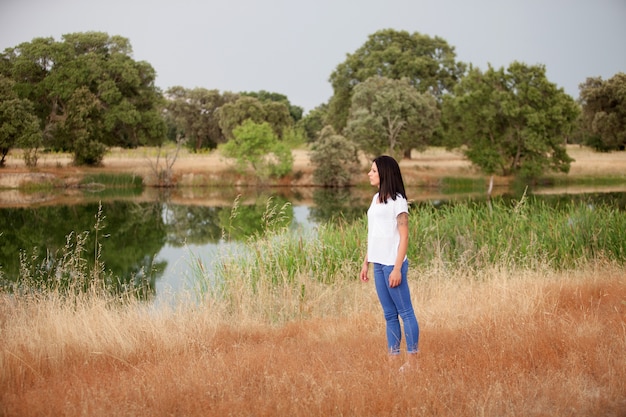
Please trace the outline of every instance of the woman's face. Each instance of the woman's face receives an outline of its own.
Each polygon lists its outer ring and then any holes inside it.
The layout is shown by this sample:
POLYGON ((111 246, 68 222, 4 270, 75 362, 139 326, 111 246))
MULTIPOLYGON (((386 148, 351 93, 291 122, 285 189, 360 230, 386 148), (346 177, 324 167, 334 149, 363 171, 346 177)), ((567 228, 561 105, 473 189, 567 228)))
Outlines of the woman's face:
POLYGON ((368 173, 368 178, 369 176, 370 183, 372 186, 379 187, 380 185, 380 180, 378 171, 376 163, 372 163, 371 169, 368 173))

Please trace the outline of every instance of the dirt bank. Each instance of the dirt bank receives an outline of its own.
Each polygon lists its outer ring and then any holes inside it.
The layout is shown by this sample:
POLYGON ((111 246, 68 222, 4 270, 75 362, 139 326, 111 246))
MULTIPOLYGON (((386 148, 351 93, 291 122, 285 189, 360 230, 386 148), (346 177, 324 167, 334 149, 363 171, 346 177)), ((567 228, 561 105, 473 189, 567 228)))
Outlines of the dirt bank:
MULTIPOLYGON (((43 154, 39 156, 37 168, 32 170, 25 167, 19 151, 13 151, 8 155, 5 168, 0 169, 0 189, 20 189, 33 184, 49 184, 60 187, 73 188, 87 175, 102 173, 128 173, 142 177, 146 186, 154 185, 156 168, 171 164, 173 152, 160 154, 153 148, 132 150, 113 149, 106 154, 101 167, 74 167, 71 162, 71 154, 43 154)), ((242 185, 250 181, 250 177, 238 174, 234 168, 233 161, 225 158, 217 151, 205 154, 195 154, 182 150, 171 166, 173 176, 176 184, 182 187, 189 186, 201 186, 215 184, 242 185)), ((485 177, 466 160, 460 153, 447 151, 441 148, 431 148, 423 152, 414 152, 411 159, 405 159, 400 162, 406 182, 410 184, 435 185, 444 177, 485 177)), ((571 165, 569 176, 622 176, 626 179, 626 152, 612 153, 595 153, 586 148, 570 146, 567 153, 576 160, 571 165)), ((273 185, 296 186, 300 187, 313 185, 312 173, 314 168, 310 162, 308 150, 293 150, 294 160, 293 174, 273 185)), ((363 175, 355 178, 355 182, 367 183, 365 174, 369 168, 369 160, 363 158, 363 175)), ((506 178, 496 178, 496 183, 504 184, 508 182, 506 178)))
MULTIPOLYGON (((168 160, 162 155, 158 155, 155 149, 130 150, 112 149, 105 157, 101 167, 78 167, 72 166, 70 154, 46 154, 40 155, 36 169, 30 170, 24 165, 19 152, 13 152, 8 156, 6 166, 0 170, 0 188, 20 188, 30 183, 58 183, 70 187, 78 183, 83 176, 98 173, 129 173, 143 177, 146 185, 152 185, 157 167, 164 168, 173 159, 170 155, 168 160)), ((200 185, 223 181, 241 182, 246 180, 245 176, 240 175, 235 172, 233 161, 225 158, 217 151, 205 154, 193 154, 182 150, 171 167, 176 183, 181 186, 200 185)), ((415 153, 412 159, 400 161, 408 178, 415 176, 427 179, 444 176, 465 175, 477 175, 467 161, 460 155, 440 149, 431 149, 422 153, 415 153)), ((293 174, 278 185, 307 186, 314 185, 312 179, 313 167, 309 159, 309 150, 293 150, 294 159, 293 174)), ((369 160, 363 159, 363 173, 369 169, 369 160)), ((362 181, 367 178, 363 175, 362 181)))

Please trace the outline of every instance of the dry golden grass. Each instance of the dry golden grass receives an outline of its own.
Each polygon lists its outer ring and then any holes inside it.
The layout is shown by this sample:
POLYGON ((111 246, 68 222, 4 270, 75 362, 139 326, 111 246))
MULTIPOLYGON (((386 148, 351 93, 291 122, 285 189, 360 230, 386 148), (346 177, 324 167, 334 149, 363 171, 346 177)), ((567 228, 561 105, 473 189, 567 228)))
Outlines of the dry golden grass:
MULTIPOLYGON (((102 167, 72 167, 72 156, 66 153, 41 154, 35 171, 41 174, 48 174, 65 180, 87 174, 105 172, 125 172, 143 176, 149 184, 158 153, 157 148, 142 148, 130 150, 112 148, 105 154, 102 167)), ((412 159, 404 159, 400 161, 403 172, 408 178, 422 181, 446 176, 477 177, 485 177, 458 151, 451 151, 438 147, 431 147, 421 152, 412 152, 412 159)), ((173 174, 179 183, 185 185, 198 185, 204 181, 214 181, 216 176, 222 176, 232 172, 234 161, 223 157, 219 151, 197 154, 182 148, 172 168, 173 174)), ((567 153, 575 160, 571 165, 569 177, 586 176, 624 176, 626 169, 626 152, 599 153, 578 145, 567 145, 567 153)), ((294 158, 293 172, 299 174, 288 180, 293 185, 311 185, 314 166, 309 162, 310 150, 306 148, 292 150, 294 158)), ((21 150, 14 150, 7 156, 6 165, 2 171, 10 182, 8 175, 33 175, 32 171, 24 167, 21 150)), ((370 164, 370 158, 362 158, 364 174, 355 180, 366 182, 366 173, 370 164)), ((173 157, 174 149, 167 149, 160 154, 160 160, 163 164, 166 156, 173 157)), ((4 187, 20 185, 5 183, 4 187)), ((503 182, 507 179, 495 179, 503 182)), ((30 178, 32 182, 38 178, 30 178)))
POLYGON ((305 305, 289 287, 253 294, 242 286, 236 303, 209 302, 199 305, 190 302, 181 307, 153 309, 136 303, 124 309, 110 307, 101 299, 86 299, 66 304, 53 297, 38 302, 4 296, 0 301, 0 416, 279 416, 397 416, 626 416, 626 281, 624 267, 597 263, 576 271, 525 270, 515 271, 495 268, 483 272, 450 271, 436 264, 423 271, 410 271, 411 288, 421 329, 419 369, 399 374, 397 364, 389 363, 385 353, 384 323, 373 285, 351 281, 331 287, 320 285, 310 288, 305 305), (289 320, 267 320, 282 307, 297 316, 289 320))
MULTIPOLYGON (((99 174, 119 174, 123 173, 141 176, 145 185, 155 185, 154 169, 158 152, 156 148, 142 148, 131 150, 112 148, 105 156, 102 167, 72 167, 70 154, 41 154, 36 170, 26 169, 19 150, 12 151, 7 157, 6 167, 0 170, 0 207, 16 207, 37 204, 73 204, 85 195, 76 187, 86 175, 99 174), (34 194, 19 189, 29 184, 54 184, 62 187, 63 193, 34 194)), ((248 186, 257 181, 254 177, 240 174, 235 171, 232 162, 222 157, 219 151, 213 151, 207 154, 195 154, 183 149, 172 168, 173 177, 178 187, 168 194, 171 203, 193 205, 230 205, 233 198, 224 198, 221 186, 249 190, 248 186)), ((474 167, 457 151, 448 151, 443 148, 431 147, 422 152, 412 152, 412 159, 402 159, 400 163, 407 186, 421 187, 420 198, 425 200, 446 199, 450 196, 442 194, 439 189, 443 177, 484 179, 486 189, 489 178, 474 167)), ((570 180, 594 178, 622 178, 622 182, 609 185, 570 185, 534 190, 534 193, 622 192, 626 191, 626 152, 597 153, 588 148, 570 144, 566 151, 575 159, 568 174, 552 174, 570 180)), ((313 175, 314 167, 309 160, 310 151, 305 148, 292 150, 294 158, 293 174, 278 181, 281 191, 287 194, 297 189, 298 197, 302 204, 313 204, 313 175)), ((511 177, 494 177, 495 195, 508 191, 511 177)), ((366 173, 370 166, 369 158, 362 158, 363 170, 354 177, 354 184, 368 185, 366 173)), ((147 187, 137 200, 153 201, 160 196, 155 188, 147 187)), ((166 152, 172 155, 173 149, 167 149, 159 158, 162 163, 166 152)), ((369 195, 370 187, 364 187, 365 193, 369 195)), ((359 192, 359 187, 354 187, 353 192, 359 192)))

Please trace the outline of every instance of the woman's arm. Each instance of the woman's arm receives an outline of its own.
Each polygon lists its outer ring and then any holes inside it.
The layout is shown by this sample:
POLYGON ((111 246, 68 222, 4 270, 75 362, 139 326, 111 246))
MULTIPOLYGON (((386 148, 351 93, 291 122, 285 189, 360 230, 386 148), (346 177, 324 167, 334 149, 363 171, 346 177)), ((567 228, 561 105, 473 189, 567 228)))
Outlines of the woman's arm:
POLYGON ((395 261, 394 268, 389 277, 389 283, 390 287, 397 287, 400 283, 402 278, 401 273, 401 268, 408 250, 408 213, 404 212, 397 215, 397 226, 400 237, 400 243, 399 241, 397 256, 395 261))

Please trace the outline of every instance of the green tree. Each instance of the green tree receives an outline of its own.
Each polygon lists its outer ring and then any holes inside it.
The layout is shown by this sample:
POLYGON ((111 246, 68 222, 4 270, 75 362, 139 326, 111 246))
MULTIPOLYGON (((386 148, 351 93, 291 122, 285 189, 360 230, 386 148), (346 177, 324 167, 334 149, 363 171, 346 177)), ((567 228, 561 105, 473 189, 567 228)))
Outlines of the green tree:
POLYGON ((294 122, 285 103, 272 101, 268 102, 264 102, 263 105, 265 116, 264 121, 270 125, 278 138, 283 139, 287 131, 293 128, 294 122))
POLYGON ((253 97, 248 97, 244 96, 238 98, 234 101, 226 104, 219 109, 219 125, 223 133, 228 140, 232 139, 234 129, 241 125, 244 121, 249 120, 256 123, 263 123, 265 120, 265 116, 264 107, 261 101, 253 97))
POLYGON ((159 144, 165 136, 165 124, 158 111, 163 97, 154 84, 156 73, 147 62, 138 62, 132 59, 132 50, 128 39, 99 32, 65 34, 58 43, 51 38, 38 38, 29 43, 23 43, 14 48, 7 48, 0 56, 0 73, 16 81, 16 90, 21 98, 27 99, 34 103, 36 112, 44 129, 44 144, 50 148, 67 150, 75 152, 75 163, 88 163, 97 162, 106 146, 134 147, 145 144, 159 144), (86 146, 91 150, 86 158, 82 154, 86 146))
POLYGON ((547 170, 568 172, 572 159, 568 156, 565 148, 566 138, 570 132, 579 113, 578 107, 572 98, 547 80, 544 67, 540 65, 530 66, 515 61, 506 70, 489 67, 486 72, 472 67, 468 74, 455 89, 454 94, 444 98, 443 116, 448 147, 462 147, 469 160, 488 174, 515 175, 525 178, 536 178, 547 170))
POLYGON ((237 168, 242 171, 251 166, 259 178, 264 179, 284 176, 292 170, 293 164, 293 157, 289 148, 286 143, 279 140, 267 122, 257 123, 249 119, 233 130, 233 138, 222 146, 222 150, 225 156, 236 160, 237 168))
POLYGON ((67 103, 66 108, 66 116, 63 121, 57 126, 58 132, 69 138, 73 143, 74 163, 78 165, 100 165, 106 151, 106 146, 99 138, 100 134, 103 129, 103 120, 99 117, 100 109, 100 103, 97 97, 87 87, 83 86, 74 91, 67 103))
POLYGON ((25 152, 25 161, 28 166, 32 166, 36 165, 36 150, 41 145, 42 135, 38 119, 34 113, 34 108, 31 102, 25 99, 20 99, 13 88, 15 83, 0 74, 0 167, 4 167, 6 156, 11 149, 18 147, 24 148, 25 152))
POLYGON ((303 109, 302 107, 291 104, 289 100, 285 95, 277 93, 273 93, 263 90, 257 92, 244 92, 240 94, 243 96, 248 96, 256 98, 261 101, 266 102, 271 101, 285 104, 294 123, 296 123, 302 118, 303 114, 303 109))
POLYGON ((364 152, 373 155, 388 153, 397 157, 408 154, 414 148, 420 149, 425 147, 428 143, 439 123, 440 114, 435 98, 429 93, 419 93, 405 77, 399 80, 376 76, 370 78, 359 84, 354 89, 348 122, 344 134, 355 141, 364 152))
POLYGON ((452 90, 465 71, 465 64, 456 61, 456 55, 453 47, 440 37, 431 37, 416 32, 412 34, 405 31, 398 31, 391 29, 385 29, 370 35, 364 45, 348 56, 345 61, 339 64, 329 78, 334 91, 329 103, 328 121, 337 131, 341 131, 346 125, 349 113, 353 91, 356 86, 371 77, 380 76, 395 79, 407 78, 412 86, 422 93, 429 92, 438 98, 452 90))
POLYGON ((272 129, 275 135, 281 140, 286 130, 291 128, 294 124, 286 104, 282 102, 270 101, 260 101, 259 99, 249 96, 240 96, 237 100, 224 104, 219 110, 219 125, 224 135, 228 140, 232 139, 235 129, 240 126, 247 120, 260 124, 266 122, 272 129))
POLYGON ((186 140, 190 148, 196 151, 205 148, 213 149, 226 140, 219 125, 219 109, 224 105, 237 99, 237 95, 230 93, 220 94, 219 90, 209 90, 202 88, 188 89, 178 86, 168 88, 165 94, 166 98, 165 113, 167 119, 176 127, 178 135, 186 140))
POLYGON ((580 85, 580 102, 582 106, 581 123, 586 144, 600 151, 624 150, 626 146, 626 73, 616 73, 611 79, 604 81, 600 77, 588 78, 585 83, 580 85))
POLYGON ((306 115, 302 119, 298 121, 297 126, 303 130, 305 134, 307 143, 315 142, 323 128, 326 124, 326 120, 328 111, 328 104, 322 104, 313 109, 306 115))
POLYGON ((326 126, 320 134, 320 138, 313 144, 311 156, 311 162, 315 167, 313 174, 314 181, 319 185, 327 187, 345 187, 351 185, 353 178, 360 170, 360 163, 358 155, 358 149, 355 143, 343 136, 337 134, 331 126, 326 126))

